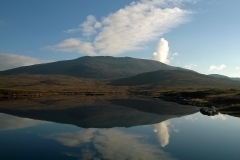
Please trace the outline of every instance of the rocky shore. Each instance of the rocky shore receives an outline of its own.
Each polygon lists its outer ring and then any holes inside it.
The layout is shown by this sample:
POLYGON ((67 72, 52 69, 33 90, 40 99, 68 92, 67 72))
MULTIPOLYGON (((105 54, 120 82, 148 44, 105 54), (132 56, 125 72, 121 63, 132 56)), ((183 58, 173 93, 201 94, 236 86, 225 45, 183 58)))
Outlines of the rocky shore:
POLYGON ((213 106, 211 107, 204 107, 200 109, 200 112, 204 115, 213 116, 218 114, 219 113, 218 109, 213 106))
POLYGON ((22 99, 42 97, 57 96, 65 95, 69 96, 73 95, 84 96, 120 96, 124 95, 133 96, 141 96, 152 97, 160 99, 166 101, 174 102, 179 104, 186 105, 197 106, 201 108, 200 112, 206 115, 214 115, 219 113, 227 114, 235 116, 240 117, 240 90, 228 89, 221 90, 217 89, 199 90, 188 90, 183 92, 182 90, 169 90, 165 91, 163 90, 138 90, 129 88, 127 89, 122 88, 117 90, 111 89, 113 90, 107 89, 109 90, 100 89, 96 90, 92 89, 92 91, 84 89, 85 90, 71 90, 73 91, 55 90, 44 91, 38 90, 27 91, 21 90, 14 90, 0 89, 0 101, 4 101, 10 99, 22 99), (216 108, 216 112, 210 108, 214 106, 216 108))
POLYGON ((198 92, 190 92, 186 94, 186 92, 185 91, 183 95, 180 91, 179 93, 175 92, 174 93, 170 92, 165 92, 153 98, 158 98, 165 101, 169 101, 184 105, 191 105, 201 107, 200 112, 205 115, 212 116, 218 114, 218 113, 227 114, 239 117, 240 115, 240 97, 238 93, 236 94, 225 94, 225 96, 222 96, 219 92, 219 94, 216 93, 212 94, 206 93, 206 95, 196 94, 198 92))

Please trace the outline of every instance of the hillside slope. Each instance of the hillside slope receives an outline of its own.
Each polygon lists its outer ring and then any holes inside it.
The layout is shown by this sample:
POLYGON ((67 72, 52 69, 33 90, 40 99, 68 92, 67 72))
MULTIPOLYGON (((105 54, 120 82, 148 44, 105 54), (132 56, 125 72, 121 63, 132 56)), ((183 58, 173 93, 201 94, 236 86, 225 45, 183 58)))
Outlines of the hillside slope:
POLYGON ((208 75, 216 78, 229 79, 231 78, 223 75, 217 74, 210 74, 208 75))
POLYGON ((0 75, 11 75, 26 74, 35 75, 39 74, 44 75, 63 75, 72 76, 80 78, 86 78, 107 79, 113 79, 129 77, 137 74, 147 72, 159 70, 178 70, 182 68, 169 66, 160 62, 155 61, 151 60, 138 59, 127 57, 119 57, 119 58, 107 56, 102 56, 94 57, 84 56, 86 57, 81 57, 73 60, 69 60, 49 63, 45 64, 40 64, 29 66, 21 67, 0 72, 0 75))
POLYGON ((228 77, 223 75, 215 74, 211 74, 208 76, 212 76, 218 78, 222 78, 229 79, 237 81, 240 81, 240 78, 234 77, 228 77))
POLYGON ((240 83, 238 81, 234 81, 230 79, 218 78, 211 76, 206 75, 197 73, 198 72, 179 70, 160 70, 158 71, 150 72, 139 74, 135 76, 128 78, 119 79, 111 81, 110 85, 121 86, 133 86, 142 85, 156 87, 240 87, 240 83))

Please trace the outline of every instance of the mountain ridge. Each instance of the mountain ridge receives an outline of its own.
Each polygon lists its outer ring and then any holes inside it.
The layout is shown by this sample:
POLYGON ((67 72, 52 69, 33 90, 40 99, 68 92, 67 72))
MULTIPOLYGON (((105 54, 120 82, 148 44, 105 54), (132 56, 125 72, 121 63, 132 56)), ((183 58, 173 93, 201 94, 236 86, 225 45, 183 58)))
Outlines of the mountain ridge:
POLYGON ((214 77, 218 78, 231 79, 231 80, 240 81, 240 78, 236 77, 229 77, 224 75, 216 74, 210 74, 208 75, 214 77))
POLYGON ((0 75, 7 75, 26 74, 35 75, 39 74, 46 75, 63 75, 72 76, 80 78, 86 78, 109 79, 115 79, 127 77, 146 72, 160 70, 184 70, 183 68, 170 66, 160 62, 152 60, 140 59, 133 58, 127 57, 122 57, 100 56, 92 57, 88 56, 84 56, 76 59, 48 63, 42 64, 38 64, 30 66, 25 66, 12 69, 4 71, 0 71, 0 75))
MULTIPOLYGON (((39 86, 49 89, 50 85, 53 86, 63 88, 65 87, 59 84, 64 84, 73 90, 73 87, 78 88, 83 88, 80 81, 81 77, 86 80, 83 80, 86 85, 92 89, 97 89, 95 84, 101 80, 105 81, 101 84, 102 89, 109 88, 108 85, 117 86, 146 86, 151 88, 158 87, 199 87, 239 87, 240 85, 239 81, 233 80, 228 77, 220 75, 209 75, 201 74, 191 70, 183 69, 184 68, 170 66, 160 62, 152 60, 139 59, 127 57, 98 56, 94 57, 85 56, 72 60, 61 61, 44 64, 40 64, 29 66, 21 67, 0 72, 0 75, 15 76, 11 80, 5 78, 5 85, 2 87, 17 86, 22 84, 26 85, 25 82, 20 83, 17 77, 19 75, 27 75, 32 78, 25 77, 26 81, 28 81, 28 88, 41 87, 39 86), (42 80, 35 80, 35 83, 29 81, 35 76, 32 75, 43 75, 42 80), (56 75, 62 75, 66 77, 58 76, 56 75), (58 82, 57 76, 60 78, 58 82), (14 84, 16 80, 18 84, 14 84), (13 83, 10 85, 10 81, 13 83)), ((97 87, 99 89, 100 82, 97 87)), ((86 86, 84 90, 87 90, 86 86)))
POLYGON ((240 86, 240 82, 229 79, 223 78, 218 78, 211 76, 185 70, 158 70, 160 71, 156 71, 143 73, 130 77, 114 80, 110 82, 111 85, 120 86, 140 86, 142 85, 154 87, 164 87, 168 86, 177 87, 220 87, 229 87, 240 86))

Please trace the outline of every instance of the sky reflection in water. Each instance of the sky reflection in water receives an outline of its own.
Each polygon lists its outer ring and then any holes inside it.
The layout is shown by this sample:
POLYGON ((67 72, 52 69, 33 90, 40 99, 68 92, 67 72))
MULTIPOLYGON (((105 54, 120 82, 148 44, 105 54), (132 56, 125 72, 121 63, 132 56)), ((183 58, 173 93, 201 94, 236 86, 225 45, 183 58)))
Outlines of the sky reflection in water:
POLYGON ((204 116, 199 113, 178 118, 174 118, 161 122, 157 124, 131 127, 129 128, 119 127, 107 129, 101 129, 93 128, 85 129, 71 125, 54 123, 17 117, 1 113, 0 118, 1 122, 0 127, 0 154, 3 159, 29 159, 33 158, 38 159, 53 157, 61 159, 164 159, 238 159, 240 156, 238 149, 240 146, 240 140, 239 136, 240 130, 240 126, 239 119, 225 115, 220 115, 213 117, 204 116))

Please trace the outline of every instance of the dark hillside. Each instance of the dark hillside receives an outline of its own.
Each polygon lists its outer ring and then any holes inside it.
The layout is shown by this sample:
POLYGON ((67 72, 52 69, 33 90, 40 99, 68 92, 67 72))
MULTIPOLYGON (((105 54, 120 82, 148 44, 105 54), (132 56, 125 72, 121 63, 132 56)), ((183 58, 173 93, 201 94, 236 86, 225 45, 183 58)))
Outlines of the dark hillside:
POLYGON ((218 78, 229 79, 237 81, 240 81, 240 78, 234 77, 228 77, 223 75, 215 74, 210 74, 209 76, 215 77, 218 78))
POLYGON ((217 74, 211 74, 208 76, 211 76, 217 78, 230 79, 229 77, 223 75, 217 74))
POLYGON ((117 58, 115 57, 105 56, 91 57, 87 56, 85 57, 81 57, 73 60, 69 60, 49 63, 45 64, 40 64, 29 66, 21 67, 0 72, 0 75, 17 75, 21 74, 38 75, 63 75, 72 76, 80 78, 86 78, 107 79, 113 79, 129 77, 137 74, 147 72, 159 70, 178 70, 182 68, 169 66, 160 62, 154 61, 152 60, 138 59, 127 57, 121 57, 117 58))
POLYGON ((129 78, 125 78, 116 80, 114 80, 110 83, 111 85, 122 86, 133 86, 142 85, 156 87, 209 87, 240 87, 240 82, 234 81, 230 79, 221 78, 217 78, 210 76, 191 71, 177 70, 158 70, 160 71, 149 72, 140 74, 129 78))

